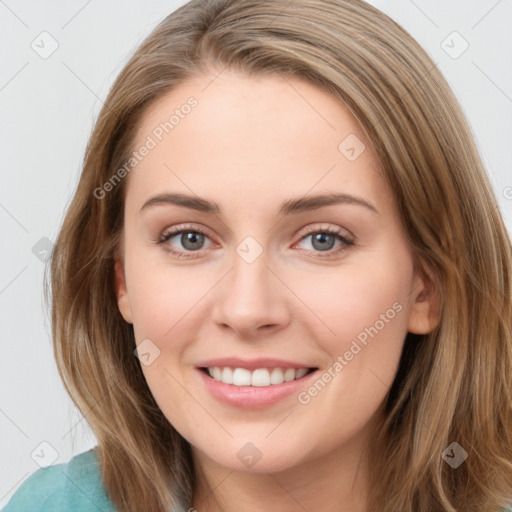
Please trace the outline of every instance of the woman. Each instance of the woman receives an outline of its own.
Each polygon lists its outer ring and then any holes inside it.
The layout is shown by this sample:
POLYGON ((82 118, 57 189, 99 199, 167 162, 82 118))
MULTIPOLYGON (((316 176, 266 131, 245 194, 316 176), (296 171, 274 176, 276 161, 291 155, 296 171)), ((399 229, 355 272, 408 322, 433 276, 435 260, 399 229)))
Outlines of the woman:
POLYGON ((61 465, 37 472, 18 491, 5 510, 79 509, 175 511, 281 510, 395 511, 504 511, 512 494, 512 362, 511 243, 468 126, 453 94, 429 57, 405 31, 381 12, 359 0, 192 1, 168 16, 145 41, 117 78, 91 135, 80 182, 65 219, 52 258, 51 275, 54 349, 64 384, 97 436, 98 447, 61 465))

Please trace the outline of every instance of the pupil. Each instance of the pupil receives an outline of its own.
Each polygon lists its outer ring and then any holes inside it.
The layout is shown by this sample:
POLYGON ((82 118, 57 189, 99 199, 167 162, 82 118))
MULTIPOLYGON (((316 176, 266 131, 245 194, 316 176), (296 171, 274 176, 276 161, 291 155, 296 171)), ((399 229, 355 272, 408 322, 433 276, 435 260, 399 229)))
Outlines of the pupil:
POLYGON ((193 244, 197 244, 198 240, 202 242, 202 239, 203 235, 199 233, 191 232, 187 232, 189 233, 183 233, 181 238, 181 242, 185 248, 192 250, 195 249, 200 248, 201 244, 201 243, 198 243, 199 247, 193 244))
POLYGON ((324 233, 318 233, 313 236, 313 247, 315 247, 315 249, 324 250, 331 250, 334 244, 334 237, 331 235, 324 233), (318 246, 316 246, 316 242, 318 242, 321 244, 318 246), (331 243, 329 243, 325 244, 326 240, 331 243))

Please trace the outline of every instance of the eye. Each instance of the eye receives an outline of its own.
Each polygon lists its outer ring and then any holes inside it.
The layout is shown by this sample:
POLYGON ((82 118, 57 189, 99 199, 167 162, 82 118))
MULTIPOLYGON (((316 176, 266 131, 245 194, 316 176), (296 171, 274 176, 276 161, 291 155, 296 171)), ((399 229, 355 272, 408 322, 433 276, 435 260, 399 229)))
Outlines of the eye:
POLYGON ((328 256, 335 254, 347 249, 350 246, 354 245, 354 240, 341 234, 341 230, 338 228, 333 228, 327 227, 314 230, 310 230, 307 234, 303 234, 300 241, 297 245, 301 242, 309 241, 309 247, 306 247, 306 252, 316 256, 320 253, 324 253, 328 256), (336 243, 338 245, 335 249, 336 243))
POLYGON ((172 228, 164 233, 162 235, 158 241, 159 244, 163 245, 163 249, 179 257, 190 257, 186 252, 197 252, 205 248, 204 246, 207 239, 211 241, 204 230, 197 226, 180 226, 182 227, 172 228), (174 249, 175 246, 178 245, 178 250, 174 249))
MULTIPOLYGON (((206 248, 204 244, 208 241, 212 246, 213 243, 207 234, 205 230, 198 226, 188 225, 174 227, 164 232, 158 240, 158 244, 162 245, 164 250, 180 258, 192 258, 200 256, 192 253, 197 253, 206 248)), ((294 247, 309 240, 308 247, 305 248, 306 253, 315 257, 327 257, 336 255, 356 243, 353 239, 341 234, 341 229, 328 227, 316 227, 316 229, 309 228, 309 231, 299 233, 301 237, 300 241, 295 244, 294 247)))

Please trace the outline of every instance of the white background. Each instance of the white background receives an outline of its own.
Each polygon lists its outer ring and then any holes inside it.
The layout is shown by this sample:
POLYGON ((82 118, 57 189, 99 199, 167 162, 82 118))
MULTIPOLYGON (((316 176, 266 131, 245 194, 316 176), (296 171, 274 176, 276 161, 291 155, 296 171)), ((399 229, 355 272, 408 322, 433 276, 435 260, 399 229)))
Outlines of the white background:
MULTIPOLYGON (((0 365, 0 507, 4 506, 15 490, 39 466, 30 455, 43 451, 48 459, 55 449, 55 463, 65 462, 75 455, 95 445, 95 439, 66 394, 58 376, 52 353, 48 317, 42 306, 42 284, 44 265, 32 252, 33 246, 44 237, 55 240, 64 212, 76 185, 85 146, 94 121, 113 81, 133 51, 158 22, 185 2, 137 0, 102 2, 95 0, 52 1, 48 2, 0 0, 0 43, 3 53, 0 81, 1 129, 1 162, 0 209, 2 260, 0 267, 1 354, 0 365), (44 30, 58 42, 58 49, 45 60, 30 47, 44 30)), ((428 52, 449 81, 471 124, 508 227, 512 233, 512 4, 509 0, 430 0, 372 0, 372 4, 384 11, 410 32, 428 52), (455 60, 440 45, 455 30, 469 43, 469 48, 455 60)), ((446 42, 460 50, 462 39, 446 42)))

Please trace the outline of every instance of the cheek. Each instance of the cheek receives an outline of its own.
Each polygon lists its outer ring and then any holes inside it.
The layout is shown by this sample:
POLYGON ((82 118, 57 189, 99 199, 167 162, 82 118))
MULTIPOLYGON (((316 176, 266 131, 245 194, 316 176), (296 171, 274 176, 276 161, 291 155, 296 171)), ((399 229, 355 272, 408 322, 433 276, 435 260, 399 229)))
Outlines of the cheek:
POLYGON ((198 329, 205 316, 203 308, 207 301, 203 298, 214 283, 211 273, 183 268, 171 268, 165 265, 148 267, 147 271, 134 273, 131 290, 134 332, 138 344, 147 339, 151 340, 151 349, 158 355, 150 365, 141 365, 147 384, 158 405, 172 425, 190 441, 187 433, 200 428, 195 422, 197 417, 196 402, 183 390, 191 387, 187 380, 188 374, 183 372, 182 364, 191 340, 197 339, 198 329))
POLYGON ((408 258, 399 258, 396 252, 367 266, 362 260, 356 264, 342 267, 336 272, 330 272, 324 279, 312 278, 302 282, 301 296, 308 297, 307 302, 313 312, 317 313, 323 327, 315 332, 322 341, 323 349, 334 359, 348 351, 347 359, 358 359, 357 367, 372 363, 380 365, 388 361, 393 366, 399 358, 401 349, 407 330, 407 313, 412 269, 408 258))
POLYGON ((219 279, 211 270, 201 266, 191 266, 173 267, 161 263, 154 265, 142 265, 134 271, 130 285, 130 294, 135 337, 137 344, 148 337, 165 356, 166 365, 172 365, 181 358, 182 354, 190 340, 196 338, 197 332, 207 317, 208 295, 219 279))

